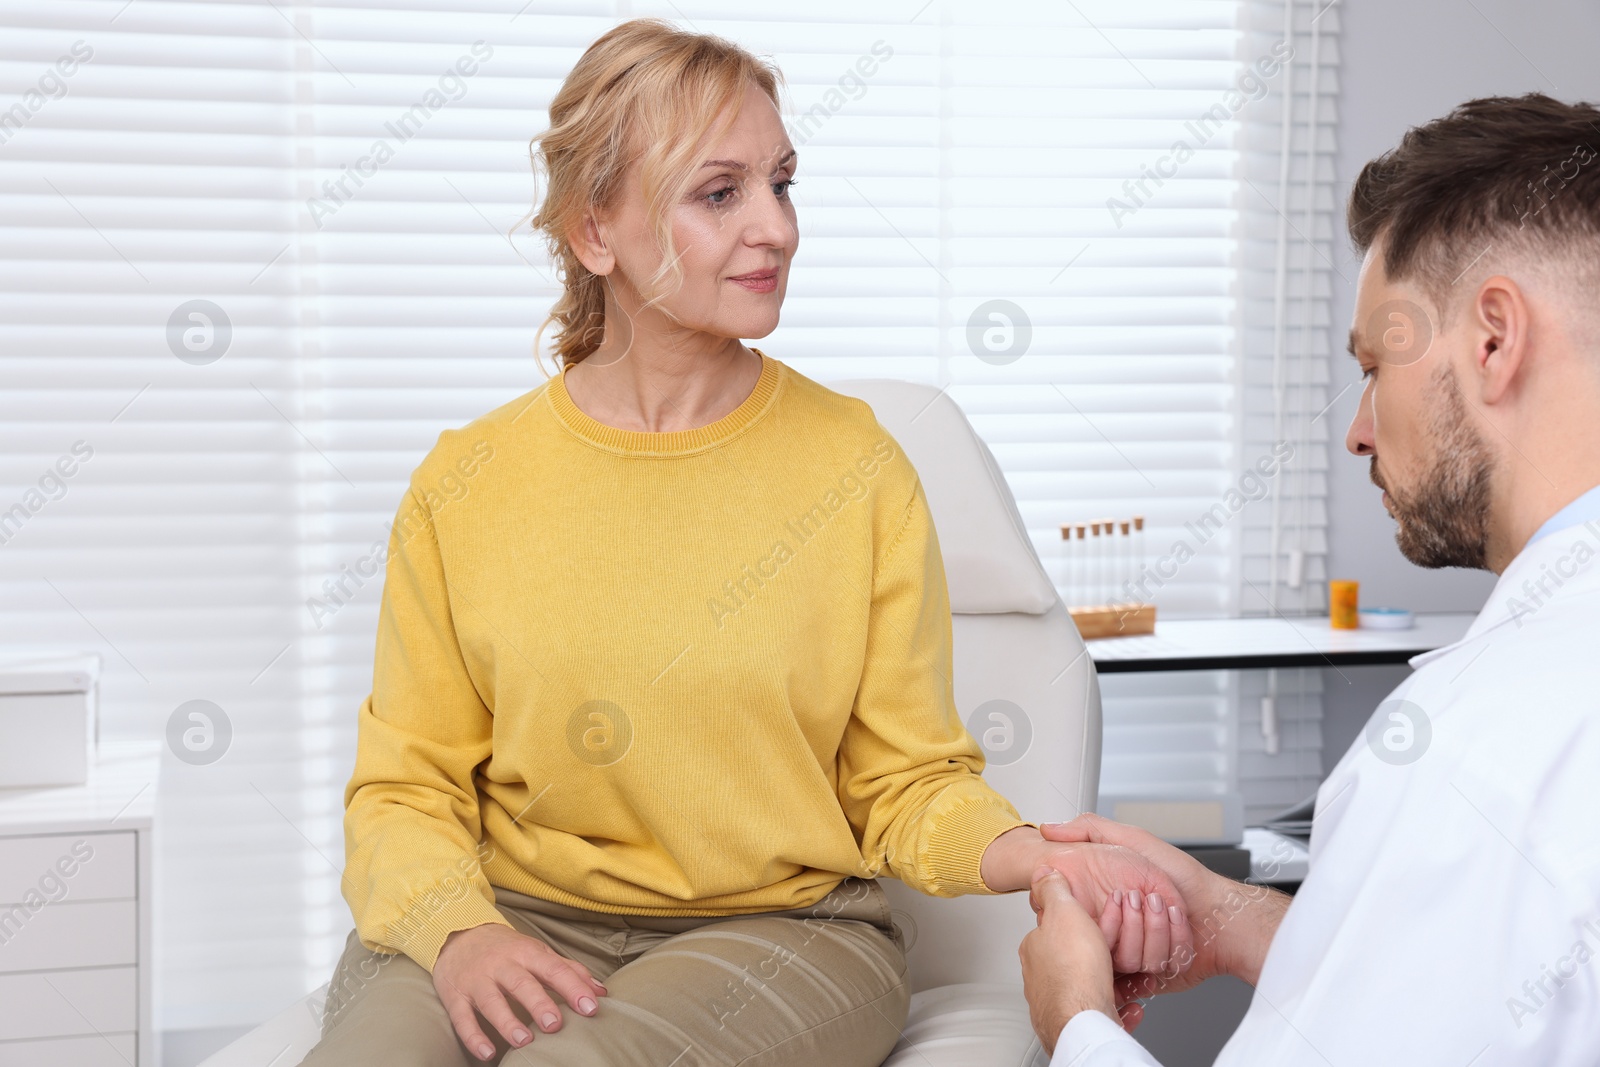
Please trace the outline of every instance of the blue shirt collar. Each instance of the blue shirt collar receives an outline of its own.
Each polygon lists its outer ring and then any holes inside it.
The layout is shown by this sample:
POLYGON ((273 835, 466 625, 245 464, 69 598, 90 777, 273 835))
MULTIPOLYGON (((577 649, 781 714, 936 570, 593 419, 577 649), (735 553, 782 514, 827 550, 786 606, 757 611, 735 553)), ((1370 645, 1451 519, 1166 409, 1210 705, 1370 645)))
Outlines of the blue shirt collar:
POLYGON ((1530 538, 1528 545, 1547 535, 1563 529, 1593 521, 1600 520, 1600 486, 1596 486, 1577 498, 1548 519, 1530 538))

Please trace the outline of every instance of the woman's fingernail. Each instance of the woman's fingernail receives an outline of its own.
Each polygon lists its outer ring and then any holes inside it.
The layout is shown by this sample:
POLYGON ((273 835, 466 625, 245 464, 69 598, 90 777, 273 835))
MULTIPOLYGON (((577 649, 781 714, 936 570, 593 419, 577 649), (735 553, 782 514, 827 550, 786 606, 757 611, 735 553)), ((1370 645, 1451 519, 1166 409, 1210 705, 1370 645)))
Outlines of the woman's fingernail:
POLYGON ((1035 870, 1030 881, 1037 881, 1041 878, 1047 876, 1054 871, 1054 868, 1048 865, 1041 864, 1035 870))
POLYGON ((1178 909, 1175 905, 1169 905, 1168 910, 1168 915, 1170 922, 1174 925, 1178 925, 1181 921, 1178 909))
POLYGON ((553 1013, 547 1013, 541 1018, 541 1023, 547 1030, 555 1027, 559 1021, 559 1017, 553 1013))
POLYGON ((1123 892, 1119 889, 1113 893, 1113 901, 1114 905, 1120 907, 1123 903, 1123 892))
POLYGON ((529 1033, 520 1028, 513 1030, 511 1035, 511 1039, 514 1044, 520 1045, 529 1039, 529 1033))
POLYGON ((591 998, 586 996, 579 999, 577 1006, 580 1011, 586 1014, 592 1014, 596 1009, 596 1002, 591 998))
POLYGON ((483 1059, 488 1060, 493 1056, 494 1052, 493 1046, 489 1044, 481 1044, 478 1048, 477 1054, 483 1059))
POLYGON ((1162 910, 1162 902, 1159 893, 1150 893, 1146 899, 1149 910, 1154 914, 1159 915, 1162 910))
POLYGON ((1138 890, 1129 890, 1127 899, 1131 906, 1135 910, 1139 910, 1142 905, 1141 896, 1138 890))

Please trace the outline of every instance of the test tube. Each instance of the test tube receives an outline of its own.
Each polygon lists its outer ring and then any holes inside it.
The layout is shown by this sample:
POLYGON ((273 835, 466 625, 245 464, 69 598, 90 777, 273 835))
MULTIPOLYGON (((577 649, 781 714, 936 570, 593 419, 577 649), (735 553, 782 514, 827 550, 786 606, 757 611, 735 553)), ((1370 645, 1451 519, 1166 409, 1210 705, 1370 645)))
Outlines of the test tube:
POLYGON ((1118 552, 1116 538, 1115 519, 1103 520, 1103 528, 1106 538, 1105 550, 1106 558, 1102 603, 1109 605, 1114 602, 1118 552))
POLYGON ((1101 530, 1106 531, 1106 567, 1101 577, 1101 605, 1109 605, 1110 601, 1115 600, 1115 589, 1117 589, 1117 520, 1113 518, 1101 518, 1101 530))
POLYGON ((1090 522, 1090 539, 1082 556, 1085 563, 1085 574, 1083 574, 1083 604, 1093 606, 1099 596, 1099 522, 1090 522))
POLYGON ((1136 560, 1135 585, 1143 575, 1147 564, 1145 553, 1145 517, 1141 515, 1135 515, 1132 520, 1133 524, 1135 543, 1134 547, 1136 560))
POLYGON ((1073 600, 1073 548, 1071 534, 1071 524, 1065 523, 1060 525, 1060 537, 1064 543, 1062 554, 1062 578, 1066 591, 1066 601, 1070 607, 1073 600))
POLYGON ((1094 535, 1094 581, 1093 600, 1094 606, 1102 606, 1106 601, 1106 540, 1100 534, 1111 534, 1104 522, 1090 524, 1090 530, 1094 535))
POLYGON ((1079 523, 1075 525, 1076 537, 1078 543, 1075 552, 1076 565, 1075 584, 1075 606, 1085 606, 1089 597, 1085 591, 1087 563, 1087 528, 1085 523, 1079 523))
POLYGON ((1131 578, 1132 545, 1130 520, 1122 520, 1119 524, 1120 529, 1119 550, 1119 561, 1118 568, 1120 576, 1117 593, 1131 601, 1129 590, 1132 583, 1131 578))
POLYGON ((1107 537, 1106 549, 1107 563, 1105 578, 1104 601, 1108 606, 1114 601, 1115 585, 1118 566, 1118 545, 1116 541, 1116 525, 1115 520, 1106 520, 1104 526, 1107 537))

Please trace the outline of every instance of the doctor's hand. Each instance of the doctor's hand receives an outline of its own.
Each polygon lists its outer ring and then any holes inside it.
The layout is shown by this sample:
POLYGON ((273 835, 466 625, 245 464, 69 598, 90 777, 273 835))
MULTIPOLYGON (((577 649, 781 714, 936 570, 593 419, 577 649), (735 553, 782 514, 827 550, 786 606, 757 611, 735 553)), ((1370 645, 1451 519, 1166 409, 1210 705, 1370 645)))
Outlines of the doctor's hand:
POLYGON ((1018 950, 1032 1027, 1046 1051, 1052 1054, 1063 1027, 1082 1010, 1099 1010, 1115 1020, 1121 1018, 1113 986, 1113 966, 1098 924, 1077 902, 1065 878, 1051 866, 1040 866, 1029 895, 1038 917, 1038 927, 1025 936, 1018 950))
POLYGON ((578 1012, 592 1016, 597 1012, 597 998, 606 995, 606 989, 583 964, 562 956, 542 941, 499 923, 487 923, 449 934, 432 968, 433 983, 464 1047, 486 1061, 495 1055, 494 1045, 477 1024, 478 1012, 516 1049, 534 1039, 527 1026, 514 1014, 509 994, 545 1032, 554 1032, 561 1027, 561 1011, 544 989, 550 986, 578 1012))
POLYGON ((1081 909, 1097 919, 1107 947, 1111 949, 1118 970, 1125 972, 1161 972, 1184 968, 1193 957, 1192 935, 1187 920, 1187 905, 1174 881, 1158 866, 1128 847, 1080 842, 1063 844, 1044 839, 1036 828, 1021 825, 997 837, 984 852, 980 870, 985 883, 997 893, 1031 887, 1030 874, 1043 864, 1058 870, 1081 909))
MULTIPOLYGON (((1174 882, 1195 922, 1186 959, 1174 951, 1172 964, 1185 964, 1175 968, 1128 967, 1120 956, 1117 962, 1119 998, 1128 999, 1187 989, 1210 977, 1226 974, 1256 985, 1267 950, 1292 898, 1266 887, 1241 883, 1212 872, 1187 853, 1141 829, 1089 814, 1065 823, 1041 823, 1040 832, 1047 840, 1120 846, 1133 851, 1162 870, 1174 882)), ((1131 940, 1141 935, 1130 928, 1130 921, 1149 918, 1124 910, 1117 938, 1131 940)), ((1109 916, 1102 916, 1102 929, 1110 929, 1109 916)))

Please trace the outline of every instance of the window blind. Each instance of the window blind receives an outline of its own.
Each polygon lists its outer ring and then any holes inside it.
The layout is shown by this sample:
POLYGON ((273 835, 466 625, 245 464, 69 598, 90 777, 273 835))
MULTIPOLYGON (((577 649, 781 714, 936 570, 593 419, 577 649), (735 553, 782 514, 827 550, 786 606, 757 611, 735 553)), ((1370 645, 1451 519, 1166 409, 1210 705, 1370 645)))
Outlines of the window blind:
MULTIPOLYGON (((368 689, 382 573, 373 560, 411 469, 438 436, 541 382, 529 347, 556 291, 542 245, 514 227, 532 204, 526 141, 545 124, 548 101, 584 48, 619 18, 655 13, 773 56, 789 80, 801 238, 781 327, 759 346, 817 380, 893 376, 947 388, 997 455, 1047 569, 1071 600, 1061 522, 1146 514, 1150 563, 1239 482, 1242 469, 1323 401, 1327 278, 1290 245, 1286 306, 1276 303, 1278 230, 1257 189, 1322 242, 1330 225, 1332 80, 1293 85, 1291 175, 1315 179, 1279 188, 1282 73, 1235 109, 1241 74, 1283 36, 1283 6, 1239 2, 814 4, 768 13, 730 2, 216 3, 87 0, 46 6, 0 3, 0 104, 18 100, 26 116, 0 125, 0 224, 5 226, 0 504, 18 500, 80 439, 95 453, 0 546, 0 639, 97 647, 105 656, 104 733, 162 732, 185 701, 212 701, 231 734, 224 759, 176 758, 162 785, 161 1010, 164 1029, 253 1023, 328 977, 351 921, 340 894, 342 790, 353 759, 355 711, 368 689), (45 75, 80 42, 93 52, 57 83, 45 75)), ((1105 788, 1291 793, 1317 751, 1315 701, 1280 679, 1278 755, 1251 748, 1261 679, 1106 679, 1105 788)), ((1166 617, 1256 611, 1250 588, 1269 588, 1270 496, 1241 509, 1151 594, 1166 617)), ((1301 546, 1309 581, 1319 573, 1322 485, 1292 464, 1278 477, 1280 555, 1301 546)), ((1303 63, 1315 9, 1292 3, 1303 63)), ((1297 460, 1326 448, 1315 424, 1294 439, 1297 460)), ((1331 70, 1333 13, 1321 14, 1322 64, 1331 70)), ((1286 612, 1299 602, 1285 570, 1276 597, 1286 612)))
MULTIPOLYGON (((1340 239, 1334 166, 1340 10, 1335 0, 1259 0, 1243 6, 1241 44, 1248 64, 1290 41, 1294 57, 1266 97, 1250 107, 1240 131, 1240 280, 1242 449, 1236 488, 1262 456, 1292 455, 1266 483, 1266 496, 1241 511, 1234 588, 1240 615, 1288 615, 1326 612, 1327 474, 1332 442, 1342 450, 1343 430, 1325 414, 1336 394, 1356 379, 1345 359, 1333 362, 1331 307, 1332 278, 1340 273, 1334 242, 1340 239), (1344 381, 1332 384, 1334 366, 1344 381)), ((1312 793, 1322 779, 1320 669, 1241 672, 1230 679, 1237 695, 1237 773, 1248 823, 1266 818, 1312 793)))
POLYGON ((316 456, 302 436, 308 406, 293 353, 298 297, 293 232, 292 80, 297 38, 273 7, 263 4, 83 3, 0 5, 0 302, 1 505, 15 520, 0 550, 0 642, 92 647, 103 656, 100 735, 162 736, 180 705, 202 699, 218 710, 176 725, 200 746, 164 767, 161 788, 157 916, 165 1028, 259 1019, 305 980, 306 927, 300 913, 311 840, 326 852, 326 837, 300 821, 302 747, 295 586, 301 562, 300 502, 316 456), (81 442, 92 453, 63 484, 31 500, 45 469, 81 442))

